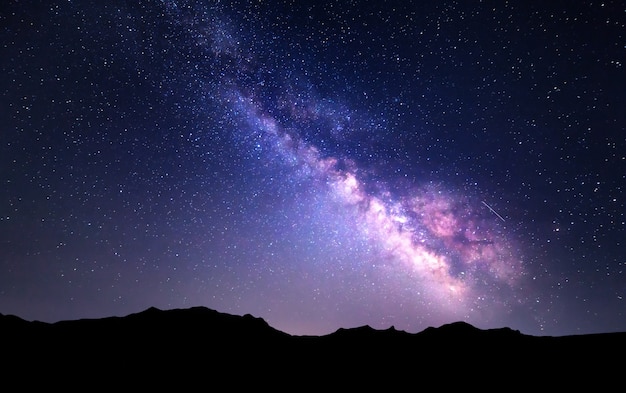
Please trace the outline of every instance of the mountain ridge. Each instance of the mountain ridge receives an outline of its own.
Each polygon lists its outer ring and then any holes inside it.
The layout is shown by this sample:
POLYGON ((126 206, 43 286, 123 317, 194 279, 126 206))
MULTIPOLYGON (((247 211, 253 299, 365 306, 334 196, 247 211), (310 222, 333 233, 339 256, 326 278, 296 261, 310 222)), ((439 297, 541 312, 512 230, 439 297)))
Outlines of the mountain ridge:
POLYGON ((222 312, 203 306, 193 306, 186 308, 161 309, 151 306, 143 310, 122 316, 110 316, 89 318, 67 319, 51 322, 45 322, 37 320, 28 320, 14 314, 6 314, 0 313, 0 328, 4 329, 17 324, 36 326, 56 326, 80 323, 90 323, 119 320, 148 319, 167 314, 183 316, 185 314, 194 314, 198 316, 202 313, 216 317, 233 320, 238 319, 252 321, 288 336, 295 337, 322 337, 343 334, 347 332, 362 332, 368 330, 375 332, 396 332, 401 334, 414 335, 431 334, 436 331, 449 331, 458 334, 470 334, 480 332, 509 332, 524 336, 540 338, 542 337, 557 338, 609 335, 619 335, 626 334, 626 331, 572 334, 564 335, 533 335, 524 333, 506 326, 495 328, 480 328, 464 321, 456 321, 436 326, 429 326, 418 332, 414 333, 396 329, 393 325, 385 329, 376 329, 367 324, 348 328, 340 327, 334 331, 323 335, 305 334, 291 334, 275 328, 262 318, 248 313, 240 315, 222 312))
MULTIPOLYGON (((562 386, 563 381, 571 377, 608 381, 621 375, 621 362, 616 362, 626 351, 626 332, 573 336, 531 336, 509 328, 481 329, 465 322, 454 322, 412 333, 392 328, 377 330, 368 325, 352 328, 340 328, 329 334, 317 336, 291 335, 274 328, 263 319, 250 314, 240 315, 227 314, 202 306, 183 309, 162 310, 153 307, 121 317, 68 320, 51 323, 25 320, 17 316, 0 314, 0 332, 3 339, 3 356, 6 361, 5 375, 26 369, 36 373, 50 373, 57 377, 70 372, 88 376, 94 380, 132 380, 144 387, 146 383, 160 387, 164 380, 177 385, 190 379, 197 382, 209 373, 212 382, 239 383, 256 388, 260 386, 289 386, 286 376, 324 388, 331 382, 347 387, 371 387, 370 382, 401 387, 415 375, 432 377, 445 368, 454 374, 453 380, 446 380, 447 386, 454 386, 456 380, 465 384, 486 372, 523 381, 531 375, 533 381, 550 379, 562 386), (136 371, 139 367, 158 379, 146 381, 136 371)), ((485 381, 475 381, 481 388, 485 381)))

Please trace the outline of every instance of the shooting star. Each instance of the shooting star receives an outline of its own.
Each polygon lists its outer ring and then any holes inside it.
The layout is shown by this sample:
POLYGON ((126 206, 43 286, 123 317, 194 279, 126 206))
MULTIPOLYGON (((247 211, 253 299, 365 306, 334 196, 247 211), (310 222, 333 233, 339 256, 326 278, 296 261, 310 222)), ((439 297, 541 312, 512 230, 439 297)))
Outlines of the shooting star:
POLYGON ((504 222, 505 222, 505 219, 499 214, 490 206, 485 202, 483 201, 481 202, 493 213, 501 220, 504 222))

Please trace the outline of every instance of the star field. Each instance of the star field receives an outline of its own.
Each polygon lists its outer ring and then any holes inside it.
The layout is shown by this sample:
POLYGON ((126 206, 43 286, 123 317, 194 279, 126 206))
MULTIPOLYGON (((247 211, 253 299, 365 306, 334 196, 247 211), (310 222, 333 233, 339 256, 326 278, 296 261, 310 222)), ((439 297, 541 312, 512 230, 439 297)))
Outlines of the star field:
POLYGON ((56 1, 38 5, 9 1, 0 6, 0 92, 0 182, 0 312, 43 321, 126 315, 153 306, 164 309, 202 305, 226 313, 253 315, 290 334, 322 334, 362 325, 418 332, 427 327, 462 320, 481 328, 510 327, 535 336, 625 331, 626 216, 623 195, 626 184, 626 148, 624 111, 625 9, 619 2, 540 3, 499 1, 388 2, 164 1, 56 1))

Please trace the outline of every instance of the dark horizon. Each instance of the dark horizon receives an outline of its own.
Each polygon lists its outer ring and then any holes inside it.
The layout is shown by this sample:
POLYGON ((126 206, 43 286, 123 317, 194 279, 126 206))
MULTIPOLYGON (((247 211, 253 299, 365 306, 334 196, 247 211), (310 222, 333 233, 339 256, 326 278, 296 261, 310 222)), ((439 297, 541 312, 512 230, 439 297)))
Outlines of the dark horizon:
POLYGON ((161 310, 153 308, 121 318, 70 321, 51 325, 20 321, 0 316, 0 330, 9 338, 3 347, 3 355, 6 360, 5 383, 12 381, 50 388, 56 386, 115 386, 137 384, 143 387, 212 387, 292 389, 296 386, 324 389, 328 387, 406 389, 408 383, 422 377, 430 384, 441 381, 441 371, 447 371, 444 383, 447 388, 502 388, 502 384, 513 383, 519 387, 581 386, 612 387, 622 379, 621 364, 615 361, 626 348, 626 333, 557 337, 533 337, 507 328, 482 330, 465 323, 454 323, 412 334, 393 329, 377 330, 367 327, 340 330, 325 336, 293 336, 275 329, 262 319, 250 315, 236 316, 201 307, 185 309, 161 310), (33 381, 24 381, 23 369, 37 376, 33 381))
MULTIPOLYGON (((261 317, 256 316, 249 313, 241 314, 232 314, 223 312, 204 306, 192 306, 185 308, 162 309, 152 306, 145 309, 123 315, 109 315, 100 317, 71 319, 52 321, 47 322, 38 320, 28 320, 14 314, 5 314, 0 311, 0 318, 5 317, 16 318, 21 321, 27 323, 43 324, 48 326, 85 321, 101 321, 113 319, 127 319, 135 316, 153 313, 165 313, 192 312, 196 310, 211 312, 224 317, 247 318, 251 318, 255 320, 261 321, 270 328, 286 335, 296 337, 321 337, 333 335, 339 332, 348 331, 371 330, 376 332, 391 331, 406 333, 410 335, 418 335, 434 329, 445 329, 451 327, 460 330, 475 329, 486 332, 493 331, 508 331, 530 337, 549 337, 560 338, 576 336, 590 336, 612 334, 618 334, 626 336, 626 330, 589 333, 572 334, 559 336, 547 335, 533 335, 508 326, 484 327, 477 326, 462 320, 449 322, 436 326, 428 326, 419 331, 409 331, 398 329, 394 325, 384 328, 374 328, 368 324, 355 326, 347 326, 339 327, 334 331, 322 334, 293 334, 281 330, 271 325, 261 317)), ((5 321, 0 320, 0 325, 5 321)))

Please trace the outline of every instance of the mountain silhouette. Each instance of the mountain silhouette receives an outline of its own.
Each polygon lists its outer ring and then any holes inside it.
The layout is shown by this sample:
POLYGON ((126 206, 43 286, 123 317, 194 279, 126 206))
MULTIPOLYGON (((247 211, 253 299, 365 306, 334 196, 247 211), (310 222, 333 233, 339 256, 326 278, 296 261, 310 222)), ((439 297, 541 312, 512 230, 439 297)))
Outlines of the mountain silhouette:
POLYGON ((410 387, 427 391, 426 386, 446 388, 476 386, 481 388, 514 386, 547 387, 581 386, 591 383, 596 389, 622 379, 626 349, 626 332, 555 337, 526 335, 510 328, 480 329, 464 322, 456 322, 437 327, 430 327, 418 333, 410 333, 393 328, 379 330, 366 326, 338 330, 324 336, 300 336, 287 334, 272 327, 262 319, 248 314, 240 316, 220 312, 204 307, 164 310, 152 307, 141 312, 121 317, 70 320, 51 323, 25 320, 13 315, 0 315, 0 332, 3 338, 2 352, 4 379, 27 373, 47 387, 59 384, 65 387, 76 386, 88 389, 121 383, 128 388, 133 384, 141 388, 167 387, 186 390, 200 383, 218 390, 240 390, 244 388, 301 389, 390 389, 410 387), (84 386, 76 381, 88 381, 84 386))

